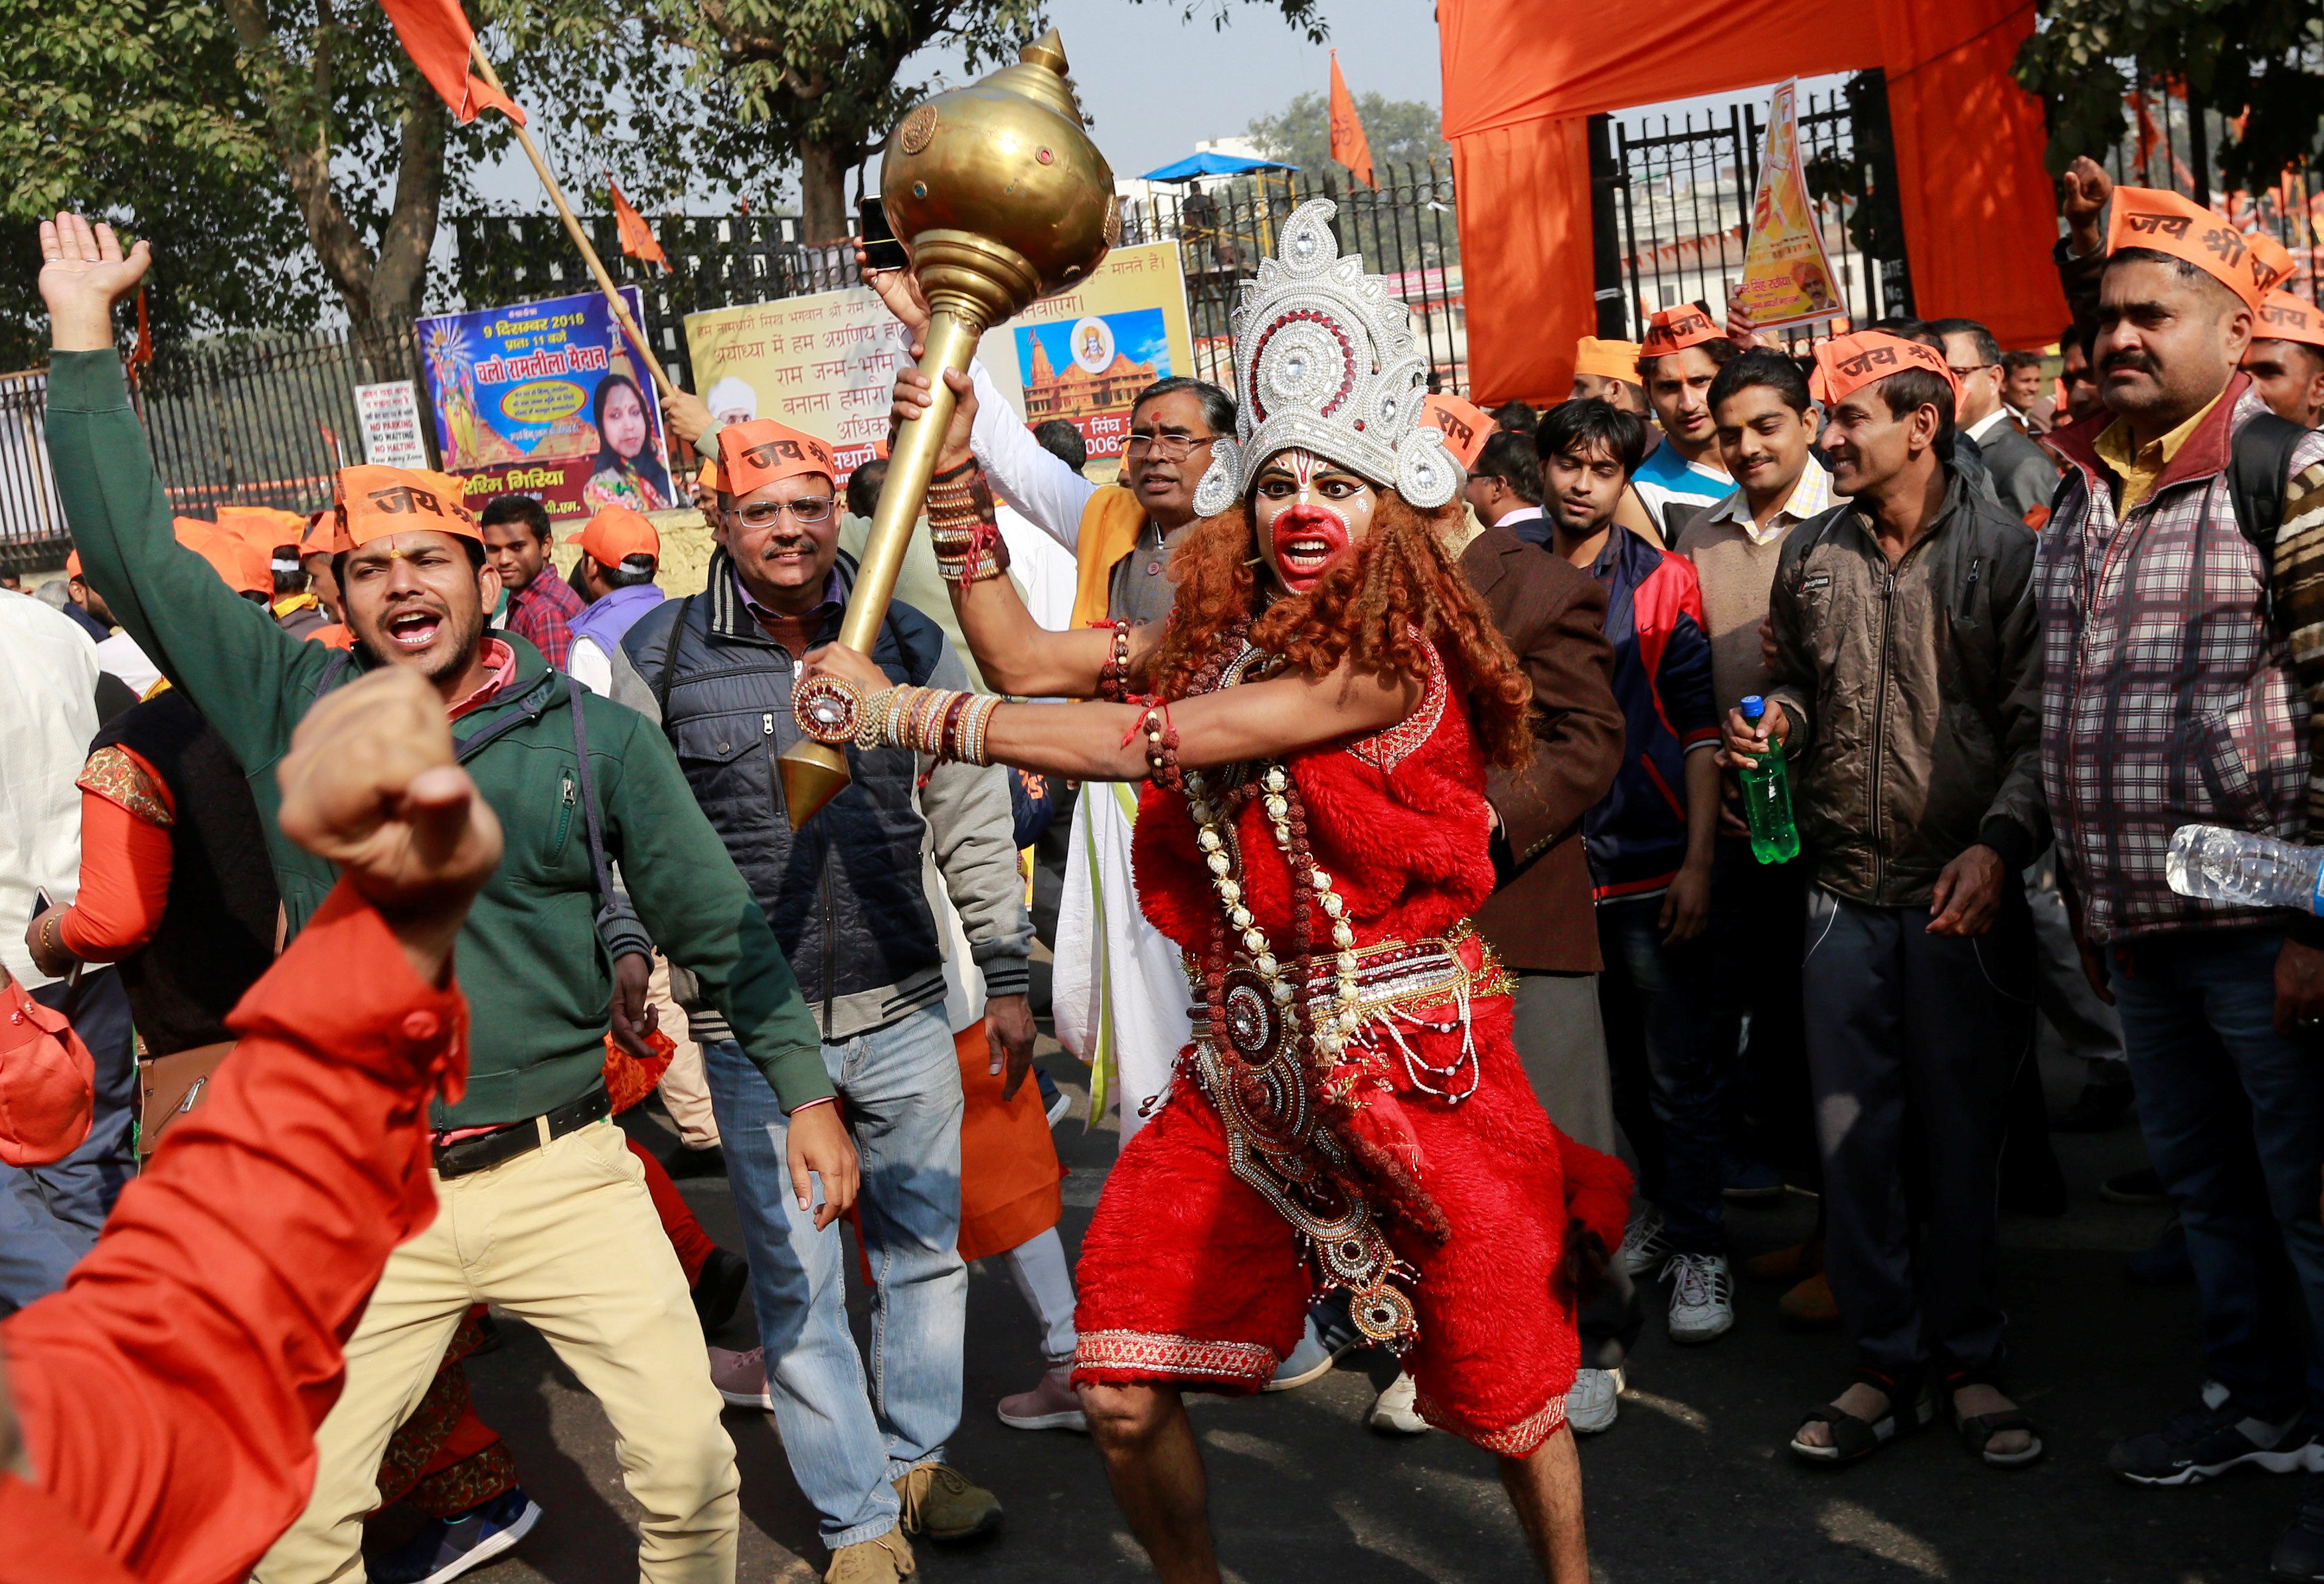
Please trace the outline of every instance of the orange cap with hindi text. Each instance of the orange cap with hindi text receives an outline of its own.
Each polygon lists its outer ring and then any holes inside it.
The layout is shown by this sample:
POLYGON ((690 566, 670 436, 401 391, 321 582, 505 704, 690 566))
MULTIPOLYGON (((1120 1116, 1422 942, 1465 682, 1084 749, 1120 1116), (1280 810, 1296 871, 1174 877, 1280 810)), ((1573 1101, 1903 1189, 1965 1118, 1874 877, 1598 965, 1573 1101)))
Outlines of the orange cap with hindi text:
POLYGON ((1578 338, 1575 358, 1575 375, 1593 377, 1615 379, 1636 384, 1639 378, 1637 365, 1644 350, 1639 343, 1587 336, 1578 338))
POLYGON ((635 509, 615 503, 596 513, 580 533, 567 537, 564 542, 576 546, 604 567, 615 568, 631 557, 641 557, 658 562, 659 556, 659 534, 651 522, 635 509))
POLYGON ((1490 435, 1498 430, 1498 423, 1487 413, 1462 397, 1442 392, 1425 396, 1421 422, 1436 428, 1443 434, 1446 448, 1465 468, 1471 468, 1490 435))
MULTIPOLYGON (((1724 338, 1724 334, 1703 308, 1689 303, 1659 311, 1653 315, 1639 350, 1640 358, 1651 358, 1674 353, 1686 347, 1724 338)), ((1637 376, 1634 362, 1630 375, 1620 376, 1635 380, 1637 376)))
POLYGON ((1812 383, 1816 399, 1826 403, 1837 403, 1868 384, 1914 367, 1933 373, 1945 381, 1958 401, 1960 384, 1942 356, 1924 345, 1885 331, 1868 330, 1818 343, 1815 347, 1815 379, 1812 383))
POLYGON ((2254 332, 2255 338, 2293 341, 2312 347, 2324 347, 2324 310, 2283 290, 2270 291, 2260 305, 2254 332))
POLYGON ((726 492, 740 497, 783 478, 818 474, 835 482, 838 471, 827 442, 770 419, 757 419, 724 427, 718 435, 719 458, 726 492))
POLYGON ((259 506, 220 505, 217 510, 217 530, 231 533, 270 551, 278 545, 298 543, 306 521, 302 514, 280 509, 259 506))
POLYGON ((368 465, 341 468, 336 476, 337 533, 332 549, 357 549, 373 540, 409 532, 442 532, 482 542, 483 536, 473 514, 464 505, 462 481, 443 473, 368 465))
POLYGON ((2114 191, 2107 241, 2108 254, 2126 248, 2148 249, 2194 264, 2225 284, 2256 311, 2270 288, 2292 272, 2292 258, 2273 238, 2240 233, 2224 218, 2173 190, 2117 186, 2114 191))

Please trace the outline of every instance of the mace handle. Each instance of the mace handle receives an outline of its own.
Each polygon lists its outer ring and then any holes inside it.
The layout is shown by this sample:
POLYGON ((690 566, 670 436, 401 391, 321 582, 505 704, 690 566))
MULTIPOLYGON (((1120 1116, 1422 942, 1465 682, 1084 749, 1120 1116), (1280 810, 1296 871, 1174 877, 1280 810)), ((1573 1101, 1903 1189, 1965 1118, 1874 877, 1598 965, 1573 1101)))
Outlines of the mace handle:
MULTIPOLYGON (((982 330, 973 318, 942 306, 932 315, 918 367, 931 382, 928 410, 899 425, 884 484, 838 634, 838 643, 868 655, 872 650, 890 602, 914 524, 920 514, 939 449, 956 409, 956 396, 944 376, 946 371, 966 372, 982 330)), ((789 824, 797 831, 846 785, 851 777, 843 751, 804 738, 784 753, 779 761, 789 824)))

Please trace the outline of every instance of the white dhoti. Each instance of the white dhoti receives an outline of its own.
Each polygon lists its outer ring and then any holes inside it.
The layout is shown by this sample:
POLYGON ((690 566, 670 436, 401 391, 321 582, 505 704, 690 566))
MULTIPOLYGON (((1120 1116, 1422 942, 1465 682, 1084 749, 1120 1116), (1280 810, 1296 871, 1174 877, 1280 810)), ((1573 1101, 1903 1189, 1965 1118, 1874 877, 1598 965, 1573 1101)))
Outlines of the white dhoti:
POLYGON ((1092 1116, 1101 1115, 1110 1093, 1119 1097, 1121 1141, 1125 1146, 1146 1120, 1151 1106, 1168 1087, 1176 1060, 1191 1037, 1189 993, 1179 951, 1139 911, 1130 852, 1137 792, 1125 783, 1085 783, 1076 803, 1056 931, 1052 1001, 1059 1042, 1092 1067, 1092 1116))

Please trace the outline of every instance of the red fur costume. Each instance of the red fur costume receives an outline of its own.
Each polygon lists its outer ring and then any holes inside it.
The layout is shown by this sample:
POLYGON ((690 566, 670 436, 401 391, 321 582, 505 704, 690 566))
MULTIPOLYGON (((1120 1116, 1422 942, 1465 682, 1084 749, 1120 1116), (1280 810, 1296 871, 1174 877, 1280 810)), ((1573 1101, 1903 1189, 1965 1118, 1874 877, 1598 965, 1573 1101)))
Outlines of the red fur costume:
MULTIPOLYGON (((1579 1356, 1572 1296, 1562 1274, 1569 1222, 1579 1220, 1614 1249, 1622 1237, 1630 1179, 1621 1163, 1566 1139, 1542 1111, 1510 1042, 1511 1001, 1498 974, 1484 980, 1468 1002, 1478 1083, 1458 1105, 1416 1089, 1392 1038, 1369 1022, 1350 1051, 1393 1076, 1394 1098, 1377 1097, 1379 1132, 1400 1139, 1397 1110, 1420 1149, 1419 1181, 1452 1227, 1442 1246, 1408 1225, 1390 1224, 1389 1241, 1419 1276, 1412 1290, 1419 1336, 1406 1358, 1428 1421, 1503 1456, 1527 1456, 1562 1424, 1579 1356)), ((1231 1171, 1220 1113, 1182 1057, 1181 1076, 1158 1115, 1121 1153, 1081 1248, 1075 1382, 1178 1385, 1240 1394, 1259 1389, 1299 1339, 1312 1278, 1293 1227, 1267 1199, 1231 1171)), ((1457 927, 1492 891, 1483 764, 1464 711, 1447 697, 1440 672, 1412 718, 1377 737, 1286 761, 1305 804, 1311 850, 1345 904, 1360 948, 1454 936, 1465 962, 1477 967, 1483 943, 1457 927)), ((1148 786, 1142 799, 1133 847, 1141 904, 1157 927, 1199 959, 1219 912, 1185 796, 1148 786)), ((1244 902, 1280 949, 1290 940, 1291 874, 1254 799, 1237 823, 1244 902)), ((1462 1031, 1401 1024, 1397 1031, 1424 1061, 1441 1068, 1462 1056, 1462 1031)))

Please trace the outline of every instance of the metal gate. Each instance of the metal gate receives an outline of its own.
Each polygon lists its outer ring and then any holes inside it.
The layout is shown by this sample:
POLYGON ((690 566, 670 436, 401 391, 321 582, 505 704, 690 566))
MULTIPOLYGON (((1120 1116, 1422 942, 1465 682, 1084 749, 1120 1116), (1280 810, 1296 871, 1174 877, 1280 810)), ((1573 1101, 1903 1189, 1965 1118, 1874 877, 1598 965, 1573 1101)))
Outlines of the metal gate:
MULTIPOLYGON (((1592 117, 1591 128, 1599 334, 1637 341, 1653 312, 1685 302, 1701 302, 1723 322, 1729 289, 1739 283, 1765 129, 1759 104, 1746 102, 1718 112, 1592 117)), ((1913 312, 1888 142, 1885 84, 1877 72, 1860 74, 1838 92, 1803 95, 1798 122, 1802 157, 1819 224, 1849 316, 1858 321, 1913 312)))

